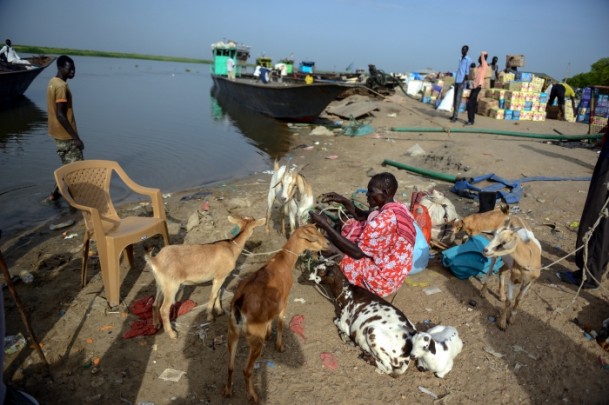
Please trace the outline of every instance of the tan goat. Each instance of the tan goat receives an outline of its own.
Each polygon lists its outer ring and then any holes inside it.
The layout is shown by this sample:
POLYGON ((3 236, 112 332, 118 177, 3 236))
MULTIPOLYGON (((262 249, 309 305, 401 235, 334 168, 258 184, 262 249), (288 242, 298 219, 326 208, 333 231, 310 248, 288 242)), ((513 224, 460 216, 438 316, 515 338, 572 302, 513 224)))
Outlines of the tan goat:
POLYGON ((509 217, 509 206, 506 204, 502 204, 502 206, 494 210, 481 213, 476 213, 468 216, 462 219, 455 219, 451 222, 453 235, 455 235, 462 230, 470 237, 474 235, 487 232, 490 233, 501 227, 509 217))
POLYGON ((298 228, 294 231, 283 248, 262 267, 242 280, 237 287, 230 308, 228 335, 228 347, 229 355, 228 378, 224 393, 225 397, 230 397, 232 393, 232 380, 238 340, 241 332, 245 332, 249 348, 247 363, 243 371, 245 379, 248 398, 257 403, 259 398, 254 388, 252 376, 255 361, 261 355, 265 339, 270 336, 273 320, 277 319, 277 335, 275 346, 277 351, 284 352, 283 333, 283 321, 293 280, 292 270, 300 254, 307 250, 314 251, 327 249, 328 241, 312 223, 298 228))
MULTIPOLYGON (((497 324, 501 330, 505 330, 508 324, 512 323, 515 311, 533 282, 540 276, 541 268, 541 245, 525 222, 520 218, 514 218, 505 222, 504 226, 495 231, 493 238, 483 251, 484 256, 494 258, 489 269, 493 268, 496 257, 502 257, 504 264, 500 271, 500 298, 505 304, 497 324), (509 273, 507 296, 506 300, 505 281, 509 273), (514 220, 521 223, 517 227, 513 225, 514 220), (515 291, 519 284, 519 291, 515 291)), ((481 293, 484 297, 487 288, 487 284, 491 271, 485 278, 481 293)))
POLYGON ((264 224, 266 219, 256 219, 249 217, 237 217, 229 216, 228 220, 240 228, 240 233, 233 239, 222 240, 206 244, 180 245, 169 245, 164 247, 155 257, 145 256, 146 261, 150 264, 157 284, 157 291, 153 309, 153 323, 156 328, 160 327, 159 314, 162 321, 164 330, 172 339, 176 339, 177 335, 170 325, 170 308, 174 304, 176 295, 181 285, 191 285, 213 280, 211 293, 207 308, 207 320, 213 320, 214 312, 221 312, 221 306, 218 293, 227 276, 234 268, 237 260, 246 242, 251 236, 255 228, 264 224), (163 296, 162 306, 160 301, 163 296))

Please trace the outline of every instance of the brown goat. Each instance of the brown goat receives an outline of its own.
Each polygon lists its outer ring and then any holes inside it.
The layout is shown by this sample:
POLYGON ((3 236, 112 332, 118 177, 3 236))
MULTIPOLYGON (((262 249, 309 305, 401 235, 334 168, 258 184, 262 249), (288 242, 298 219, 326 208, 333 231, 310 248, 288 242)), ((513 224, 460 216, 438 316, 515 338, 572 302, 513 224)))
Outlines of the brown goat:
POLYGON ((229 361, 228 370, 228 378, 224 393, 225 397, 232 397, 232 380, 238 340, 241 332, 245 332, 249 348, 247 363, 243 371, 245 379, 248 398, 258 404, 259 398, 254 388, 252 376, 255 361, 261 355, 265 339, 270 336, 273 320, 277 319, 277 335, 275 346, 277 351, 284 352, 283 333, 283 319, 287 306, 289 293, 293 283, 292 270, 300 254, 307 250, 314 251, 327 249, 328 241, 312 223, 298 228, 294 231, 283 248, 260 269, 244 278, 238 285, 231 303, 229 317, 228 340, 229 361))
POLYGON ((240 233, 233 239, 222 240, 206 244, 180 245, 167 245, 154 257, 145 256, 146 261, 150 264, 157 286, 157 291, 153 309, 153 324, 156 328, 160 327, 159 314, 165 331, 172 339, 177 339, 177 334, 172 328, 170 322, 170 308, 174 304, 176 294, 182 284, 188 285, 197 284, 212 280, 212 288, 207 307, 207 320, 213 320, 214 312, 221 312, 221 306, 218 293, 227 276, 234 268, 237 260, 246 242, 251 236, 255 228, 264 224, 266 219, 256 219, 249 217, 237 217, 229 216, 228 220, 240 228, 240 233), (163 299, 162 305, 160 305, 161 296, 163 299))
POLYGON ((470 237, 477 234, 488 232, 493 232, 502 226, 509 217, 509 206, 504 203, 501 207, 494 210, 481 213, 476 213, 468 216, 462 219, 455 219, 451 222, 453 235, 455 235, 462 230, 470 237))
MULTIPOLYGON (((500 269, 500 299, 506 303, 498 321, 498 325, 501 330, 505 330, 508 324, 512 323, 514 312, 532 284, 540 276, 541 268, 541 245, 522 218, 512 218, 521 224, 518 228, 508 218, 504 226, 495 231, 493 238, 485 248, 483 252, 484 256, 494 258, 490 270, 494 265, 495 257, 502 257, 505 265, 500 269), (505 280, 509 273, 507 297, 506 299, 505 280), (517 285, 521 287, 516 293, 517 285)), ((491 270, 485 278, 481 293, 484 297, 487 288, 487 284, 491 270)))

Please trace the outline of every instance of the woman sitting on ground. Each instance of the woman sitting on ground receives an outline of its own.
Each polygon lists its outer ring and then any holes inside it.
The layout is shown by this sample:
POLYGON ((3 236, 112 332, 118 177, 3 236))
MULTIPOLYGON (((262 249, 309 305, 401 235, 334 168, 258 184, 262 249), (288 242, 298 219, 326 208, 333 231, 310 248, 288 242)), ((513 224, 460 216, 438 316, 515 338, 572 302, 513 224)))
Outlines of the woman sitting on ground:
POLYGON ((339 265, 344 274, 351 283, 363 287, 383 298, 397 291, 412 268, 413 260, 413 248, 415 244, 416 232, 413 217, 404 205, 393 200, 399 184, 391 173, 384 172, 373 176, 368 183, 367 200, 371 211, 365 211, 355 207, 351 200, 336 193, 327 193, 322 196, 322 202, 336 202, 342 204, 353 217, 345 222, 340 233, 334 229, 324 214, 310 212, 311 221, 327 233, 328 238, 339 251, 341 258, 339 265))

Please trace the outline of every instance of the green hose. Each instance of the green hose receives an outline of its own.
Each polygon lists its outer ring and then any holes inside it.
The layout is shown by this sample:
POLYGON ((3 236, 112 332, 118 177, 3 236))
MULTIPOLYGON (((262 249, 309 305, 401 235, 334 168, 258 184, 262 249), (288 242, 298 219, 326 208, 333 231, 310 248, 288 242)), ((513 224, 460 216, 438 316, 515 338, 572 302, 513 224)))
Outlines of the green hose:
POLYGON ((508 136, 528 138, 552 140, 568 140, 572 141, 576 140, 597 139, 602 138, 603 134, 573 135, 541 134, 536 134, 520 132, 487 129, 465 128, 407 128, 395 127, 390 130, 396 132, 432 132, 437 133, 441 132, 460 133, 475 133, 499 135, 508 136))
POLYGON ((388 165, 392 166, 426 176, 435 179, 454 183, 456 182, 457 176, 441 173, 436 172, 412 166, 386 159, 383 161, 383 165, 388 165))

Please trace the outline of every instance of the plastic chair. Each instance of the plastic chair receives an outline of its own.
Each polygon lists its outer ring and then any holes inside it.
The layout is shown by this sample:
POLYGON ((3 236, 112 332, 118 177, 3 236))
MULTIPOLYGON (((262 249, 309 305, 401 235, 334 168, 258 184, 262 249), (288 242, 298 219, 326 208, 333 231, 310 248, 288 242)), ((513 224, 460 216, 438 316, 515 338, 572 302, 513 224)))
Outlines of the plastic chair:
POLYGON ((60 193, 71 206, 82 211, 86 229, 84 239, 82 256, 81 279, 82 287, 86 285, 87 264, 90 239, 96 240, 106 298, 110 306, 118 306, 120 299, 120 258, 122 251, 126 249, 129 266, 133 266, 133 244, 145 240, 154 235, 162 235, 165 245, 169 244, 168 232, 162 196, 159 189, 143 187, 133 182, 116 161, 96 160, 84 160, 60 166, 54 173, 60 193), (110 183, 113 172, 117 173, 126 186, 136 193, 148 196, 151 200, 153 211, 153 217, 143 217, 131 216, 120 219, 113 205, 110 194, 110 183))

